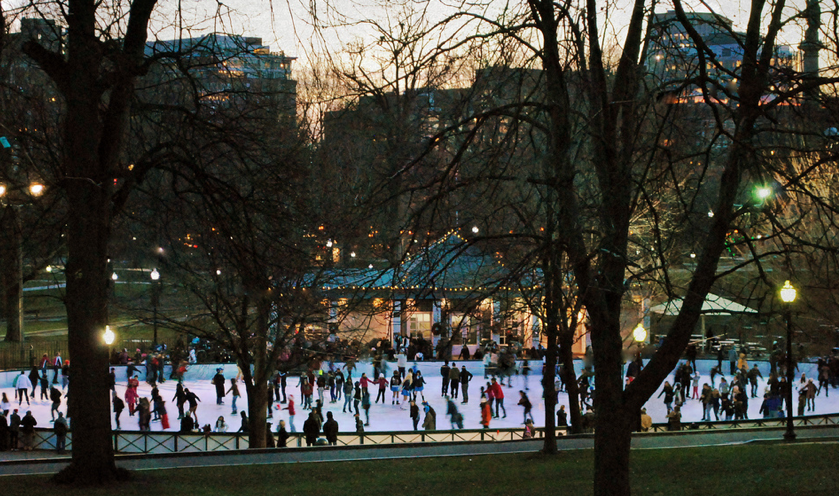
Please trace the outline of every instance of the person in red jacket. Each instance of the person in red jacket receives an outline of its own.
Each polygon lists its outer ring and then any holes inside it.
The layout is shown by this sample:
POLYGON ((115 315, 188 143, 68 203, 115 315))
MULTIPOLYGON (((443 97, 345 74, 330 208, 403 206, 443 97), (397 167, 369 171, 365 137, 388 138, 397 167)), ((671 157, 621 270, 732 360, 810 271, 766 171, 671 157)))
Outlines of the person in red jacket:
POLYGON ((496 407, 495 418, 499 418, 499 408, 504 413, 502 418, 506 418, 506 409, 504 406, 504 394, 501 385, 497 382, 496 378, 493 377, 491 387, 495 401, 496 407))
POLYGON ((389 381, 385 378, 384 374, 380 374, 376 382, 378 385, 378 393, 376 398, 375 403, 378 403, 380 397, 384 405, 385 401, 385 396, 389 381))
POLYGON ((485 429, 489 428, 490 422, 491 417, 492 419, 492 414, 491 409, 488 402, 487 402, 486 398, 481 398, 481 425, 483 425, 485 429))
MULTIPOLYGON (((284 410, 288 410, 289 416, 289 424, 290 432, 294 433, 296 430, 293 422, 295 414, 296 414, 295 407, 294 399, 293 395, 288 395, 288 401, 287 406, 284 410)), ((279 405, 276 406, 279 408, 279 405)))

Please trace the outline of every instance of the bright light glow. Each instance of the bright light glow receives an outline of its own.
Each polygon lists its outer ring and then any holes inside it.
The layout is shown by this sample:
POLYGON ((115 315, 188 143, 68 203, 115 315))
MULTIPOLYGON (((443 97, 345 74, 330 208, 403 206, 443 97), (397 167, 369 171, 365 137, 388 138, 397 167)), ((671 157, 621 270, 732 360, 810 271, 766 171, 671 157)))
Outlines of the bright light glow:
POLYGON ((164 252, 164 248, 160 247, 159 246, 157 250, 159 254, 163 254, 164 252))
POLYGON ((36 183, 30 185, 29 189, 30 193, 34 196, 39 196, 43 193, 45 189, 44 185, 36 183))
POLYGON ((368 267, 368 269, 373 269, 373 264, 369 264, 368 267))
POLYGON ((786 280, 784 285, 780 291, 780 296, 782 300, 786 303, 792 303, 796 299, 797 293, 796 288, 792 286, 789 280, 786 280))
POLYGON ((772 192, 772 189, 768 187, 761 187, 757 189, 757 195, 759 199, 764 200, 771 196, 772 192))
POLYGON ((154 281, 155 281, 159 280, 160 276, 160 274, 159 272, 155 267, 152 272, 150 274, 150 278, 154 281))
POLYGON ((117 281, 119 278, 118 274, 115 272, 113 273, 112 274, 111 278, 113 281, 117 281))
POLYGON ((6 185, 0 185, 0 196, 4 196, 7 190, 5 186, 6 185))
POLYGON ((479 228, 477 226, 473 226, 471 230, 472 230, 472 232, 476 234, 479 233, 479 228))
POLYGON ((354 258, 356 257, 356 254, 353 250, 350 254, 351 257, 354 258))
POLYGON ((331 247, 333 246, 333 242, 330 238, 326 243, 326 247, 331 247))
POLYGON ((109 346, 113 344, 115 340, 115 334, 111 329, 109 325, 106 325, 103 335, 104 342, 109 346))
POLYGON ((707 214, 709 218, 713 218, 714 216, 714 212, 709 210, 707 214))
POLYGON ((694 259, 696 258, 696 254, 695 253, 691 253, 690 256, 690 258, 694 259))
POLYGON ((221 275, 222 271, 219 269, 216 270, 216 275, 221 275))
POLYGON ((637 342, 644 342, 647 337, 647 331, 640 322, 633 331, 633 339, 637 342))

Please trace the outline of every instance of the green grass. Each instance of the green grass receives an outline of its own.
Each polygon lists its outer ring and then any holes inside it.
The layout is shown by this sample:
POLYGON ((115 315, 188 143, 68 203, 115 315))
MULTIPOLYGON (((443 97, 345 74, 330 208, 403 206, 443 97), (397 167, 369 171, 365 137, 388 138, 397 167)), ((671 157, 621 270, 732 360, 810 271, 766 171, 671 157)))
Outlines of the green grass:
MULTIPOLYGON (((58 491, 64 496, 94 496, 168 494, 235 495, 240 496, 276 494, 295 495, 356 495, 379 494, 407 496, 462 495, 499 496, 559 493, 585 496, 592 493, 593 451, 571 451, 552 457, 532 454, 299 464, 219 467, 135 472, 132 481, 118 486, 80 490, 58 489, 43 476, 1 478, 4 494, 53 495, 58 491)), ((633 495, 730 495, 745 496, 816 495, 835 494, 839 487, 839 445, 830 443, 789 446, 781 444, 684 449, 633 451, 631 465, 633 495)))

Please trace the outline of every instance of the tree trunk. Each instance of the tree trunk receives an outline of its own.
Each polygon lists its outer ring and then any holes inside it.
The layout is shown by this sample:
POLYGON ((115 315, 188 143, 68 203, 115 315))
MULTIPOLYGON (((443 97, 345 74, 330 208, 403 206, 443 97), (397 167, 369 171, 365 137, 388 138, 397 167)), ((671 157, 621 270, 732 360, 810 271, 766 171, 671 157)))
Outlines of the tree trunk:
POLYGON ((543 387, 545 410, 545 437, 542 452, 546 454, 554 454, 558 453, 556 439, 556 418, 555 414, 556 410, 557 396, 555 385, 555 378, 557 358, 557 315, 554 306, 550 308, 545 329, 547 336, 547 345, 545 367, 543 374, 543 387))
POLYGON ((3 291, 4 315, 6 322, 6 329, 5 342, 20 342, 24 340, 23 329, 23 320, 22 263, 21 236, 18 214, 15 206, 6 206, 4 210, 2 231, 9 237, 2 248, 3 258, 2 263, 3 279, 2 277, 3 291))
POLYGON ((267 381, 263 380, 248 385, 248 407, 250 415, 249 420, 249 448, 265 448, 267 441, 266 433, 267 411, 268 404, 267 400, 268 388, 267 381))
POLYGON ((559 341, 559 352, 563 375, 562 380, 565 385, 569 401, 569 410, 568 414, 569 428, 569 433, 577 433, 581 432, 582 422, 582 417, 580 405, 579 389, 576 379, 576 374, 574 369, 573 344, 574 333, 573 328, 560 332, 559 341))
POLYGON ((67 310, 69 351, 74 363, 69 388, 68 409, 73 437, 71 465, 57 476, 57 480, 85 484, 102 483, 117 477, 112 446, 108 375, 108 349, 102 338, 107 318, 108 291, 109 279, 106 261, 109 235, 109 198, 107 190, 87 181, 78 181, 73 188, 68 188, 70 203, 68 230, 68 249, 66 306, 67 310))
MULTIPOLYGON (((599 496, 618 496, 630 494, 629 463, 631 436, 630 416, 622 409, 610 410, 598 403, 594 445, 595 464, 594 482, 594 495, 599 496)), ((598 383, 598 391, 601 389, 598 383)))

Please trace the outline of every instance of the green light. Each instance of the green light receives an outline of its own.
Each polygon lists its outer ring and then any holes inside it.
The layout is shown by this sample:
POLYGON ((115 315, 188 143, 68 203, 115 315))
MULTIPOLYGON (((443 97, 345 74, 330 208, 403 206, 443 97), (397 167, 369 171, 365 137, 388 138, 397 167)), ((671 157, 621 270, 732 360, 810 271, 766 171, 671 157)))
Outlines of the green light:
POLYGON ((768 199, 772 194, 772 189, 764 186, 765 187, 759 187, 756 192, 759 199, 764 200, 768 199))

